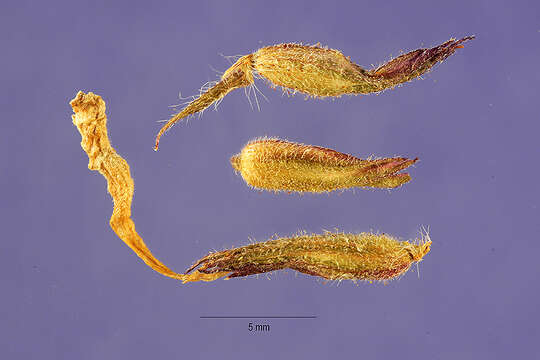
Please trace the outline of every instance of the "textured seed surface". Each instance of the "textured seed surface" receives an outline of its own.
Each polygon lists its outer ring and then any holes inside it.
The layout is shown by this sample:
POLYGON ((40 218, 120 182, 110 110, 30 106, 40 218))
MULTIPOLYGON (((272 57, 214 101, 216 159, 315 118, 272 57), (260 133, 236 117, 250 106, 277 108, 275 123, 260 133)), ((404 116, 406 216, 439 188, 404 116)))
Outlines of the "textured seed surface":
POLYGON ((321 235, 313 234, 301 234, 287 238, 281 238, 228 250, 212 253, 202 258, 186 271, 184 282, 197 281, 201 275, 207 275, 206 281, 212 276, 216 279, 227 276, 227 278, 240 277, 283 269, 290 269, 331 280, 354 280, 385 281, 393 279, 405 273, 413 263, 421 261, 430 250, 431 240, 427 234, 414 242, 401 242, 385 234, 362 233, 354 234, 327 232, 321 235))
POLYGON ((394 188, 410 181, 409 173, 397 173, 415 163, 417 159, 409 159, 401 157, 364 160, 323 147, 302 144, 276 139, 263 138, 252 141, 245 146, 240 153, 231 158, 231 163, 234 169, 239 172, 247 184, 255 188, 273 191, 313 192, 317 193, 357 187, 394 188))
POLYGON ((441 62, 454 53, 456 49, 463 47, 463 43, 475 37, 469 36, 458 40, 452 39, 438 46, 427 49, 419 49, 402 55, 375 69, 366 70, 351 61, 339 51, 317 45, 311 46, 296 44, 280 44, 262 48, 253 53, 242 57, 225 72, 220 80, 170 119, 161 129, 156 137, 155 150, 158 149, 161 136, 173 125, 185 117, 202 111, 234 89, 252 85, 255 77, 260 77, 268 81, 270 87, 280 86, 293 92, 299 92, 316 97, 333 97, 349 94, 365 94, 379 92, 411 80, 429 71, 437 62, 441 62))
POLYGON ((259 75, 269 81, 271 86, 278 86, 314 96, 325 97, 333 97, 348 94, 367 93, 381 91, 384 87, 371 77, 369 72, 352 62, 339 51, 317 46, 307 46, 296 44, 282 44, 263 48, 254 53, 254 67, 259 75))

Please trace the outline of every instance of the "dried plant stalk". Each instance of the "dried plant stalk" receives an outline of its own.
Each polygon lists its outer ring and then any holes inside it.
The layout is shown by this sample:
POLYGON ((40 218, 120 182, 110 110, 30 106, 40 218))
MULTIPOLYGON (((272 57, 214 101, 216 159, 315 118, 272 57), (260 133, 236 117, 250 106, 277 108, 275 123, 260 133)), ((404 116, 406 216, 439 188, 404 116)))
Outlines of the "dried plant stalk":
POLYGON ((322 235, 312 234, 302 234, 287 238, 280 238, 233 249, 212 253, 202 258, 186 271, 184 282, 197 281, 201 274, 212 276, 216 279, 226 276, 229 278, 240 277, 288 268, 307 274, 331 280, 354 280, 385 281, 393 279, 405 273, 413 263, 421 261, 430 250, 431 241, 427 233, 414 242, 400 242, 388 235, 368 233, 353 234, 326 232, 322 235))
POLYGON ((155 140, 155 151, 159 146, 159 141, 164 132, 181 119, 201 111, 223 98, 229 92, 237 88, 245 87, 254 83, 254 77, 258 76, 268 81, 271 86, 280 86, 293 92, 298 92, 317 97, 334 97, 346 94, 365 94, 379 92, 411 80, 429 71, 437 62, 441 62, 454 53, 456 49, 463 47, 462 43, 475 38, 473 35, 458 40, 452 39, 438 46, 428 49, 419 49, 400 56, 375 69, 367 70, 352 62, 339 51, 317 45, 311 46, 296 44, 281 44, 262 48, 252 54, 243 56, 224 73, 220 80, 170 119, 160 130, 155 140))
POLYGON ((108 137, 105 110, 105 103, 101 97, 90 92, 86 94, 80 91, 70 103, 75 113, 72 117, 73 123, 78 129, 82 137, 81 145, 89 158, 88 169, 99 171, 106 179, 108 185, 107 189, 113 198, 114 206, 110 222, 110 226, 115 232, 146 264, 159 273, 172 278, 183 280, 185 275, 175 273, 155 258, 135 229, 135 225, 131 218, 131 205, 134 189, 134 182, 130 175, 129 165, 115 150, 111 145, 108 137))
POLYGON ((249 142, 240 153, 231 157, 231 163, 234 169, 238 171, 246 182, 254 188, 275 191, 313 192, 317 193, 356 187, 395 188, 410 181, 411 177, 408 173, 397 173, 416 162, 418 158, 410 159, 400 157, 364 160, 326 148, 290 142, 274 138, 263 138, 249 142))

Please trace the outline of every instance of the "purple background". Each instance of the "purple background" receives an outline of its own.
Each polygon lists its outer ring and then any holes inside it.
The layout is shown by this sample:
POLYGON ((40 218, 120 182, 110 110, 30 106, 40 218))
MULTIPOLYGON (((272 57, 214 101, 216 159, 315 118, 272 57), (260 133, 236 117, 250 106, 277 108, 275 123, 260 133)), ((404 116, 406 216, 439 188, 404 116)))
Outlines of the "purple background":
POLYGON ((345 358, 485 359, 534 358, 539 354, 539 238, 538 97, 540 46, 540 4, 536 1, 483 1, 354 2, 199 2, 2 2, 0 14, 1 113, 0 170, 2 240, 0 244, 0 355, 6 359, 202 358, 327 359, 336 355, 345 358), (389 285, 345 282, 330 284, 289 270, 267 276, 184 285, 153 272, 120 241, 107 224, 113 207, 102 176, 89 170, 68 103, 80 89, 104 96, 113 146, 129 161, 136 186, 133 213, 137 229, 155 255, 174 270, 181 271, 212 249, 217 250, 305 230, 313 232, 336 228, 347 232, 382 231, 404 239, 416 238, 421 226, 430 226, 434 246, 420 266, 389 285), (378 95, 319 100, 283 96, 260 80, 256 84, 270 101, 259 98, 262 110, 251 109, 242 90, 229 94, 218 107, 175 127, 164 136, 159 153, 152 151, 154 137, 180 92, 188 97, 229 66, 223 55, 247 54, 263 46, 284 42, 320 43, 335 48, 366 68, 384 62, 398 53, 472 34, 478 37, 421 79, 378 95), (361 190, 325 195, 296 195, 261 193, 249 189, 230 167, 229 160, 248 140, 265 135, 329 147, 361 157, 402 155, 421 159, 410 172, 414 180, 398 190, 361 190), (206 315, 316 315, 318 319, 251 321, 272 326, 269 333, 248 332, 248 320, 202 320, 206 315))

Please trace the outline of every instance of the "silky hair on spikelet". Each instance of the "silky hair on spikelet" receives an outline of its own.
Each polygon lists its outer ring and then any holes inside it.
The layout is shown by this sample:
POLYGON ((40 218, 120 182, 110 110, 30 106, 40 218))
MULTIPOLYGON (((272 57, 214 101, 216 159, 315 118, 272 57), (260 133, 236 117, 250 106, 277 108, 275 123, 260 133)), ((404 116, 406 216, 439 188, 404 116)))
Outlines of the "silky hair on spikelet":
POLYGON ((351 61, 349 57, 345 57, 340 51, 318 45, 307 45, 287 43, 264 47, 252 53, 241 57, 225 71, 218 82, 200 95, 174 116, 162 127, 156 137, 154 150, 158 149, 161 136, 177 122, 186 117, 202 111, 214 103, 220 101, 232 90, 253 85, 255 77, 260 77, 273 87, 279 86, 294 93, 299 92, 314 97, 338 97, 346 94, 350 95, 376 93, 409 81, 429 71, 436 63, 441 62, 454 53, 456 49, 463 47, 462 43, 475 38, 469 35, 459 40, 452 39, 442 44, 429 49, 418 49, 397 57, 377 68, 370 70, 366 70, 351 61))
POLYGON ((291 269, 306 274, 329 280, 351 280, 380 281, 384 282, 401 277, 414 263, 420 262, 430 250, 431 240, 426 238, 410 242, 406 241, 402 242, 384 233, 365 233, 353 234, 334 231, 326 231, 322 234, 298 233, 291 237, 273 238, 265 242, 256 243, 232 249, 211 253, 197 261, 185 272, 184 282, 199 281, 203 276, 206 282, 226 276, 227 278, 242 277, 284 269, 291 269))
POLYGON ((275 138, 262 137, 248 142, 239 153, 231 157, 230 161, 232 166, 242 177, 248 185, 256 189, 275 191, 321 193, 353 188, 396 188, 410 181, 412 177, 407 173, 400 173, 400 171, 414 164, 418 159, 408 159, 403 157, 385 158, 372 158, 365 160, 327 148, 288 141, 275 138))

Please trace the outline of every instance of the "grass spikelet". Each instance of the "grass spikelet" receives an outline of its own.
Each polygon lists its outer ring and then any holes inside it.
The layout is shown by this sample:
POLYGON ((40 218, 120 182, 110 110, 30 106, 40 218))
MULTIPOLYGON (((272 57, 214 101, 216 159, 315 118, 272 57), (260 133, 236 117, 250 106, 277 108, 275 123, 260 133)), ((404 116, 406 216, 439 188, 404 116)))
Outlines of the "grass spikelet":
POLYGON ((231 163, 234 169, 239 172, 247 184, 255 188, 273 191, 285 191, 321 193, 342 189, 361 187, 388 188, 395 188, 410 181, 411 177, 408 173, 398 173, 418 161, 400 157, 364 160, 326 148, 290 142, 274 138, 263 138, 249 142, 240 153, 231 157, 231 163))
POLYGON ((437 62, 441 62, 454 53, 456 49, 463 47, 462 43, 474 39, 473 35, 458 40, 452 39, 438 46, 428 49, 419 49, 400 56, 375 69, 366 70, 351 61, 339 51, 316 45, 311 46, 291 43, 275 45, 262 48, 253 53, 242 57, 225 72, 218 83, 209 89, 175 115, 162 127, 157 136, 154 150, 158 149, 161 136, 175 123, 188 116, 204 110, 213 103, 220 100, 229 92, 237 88, 249 86, 254 83, 254 76, 266 79, 271 87, 280 86, 291 93, 299 92, 316 97, 336 97, 347 94, 365 94, 379 92, 411 80, 429 71, 437 62))
POLYGON ((387 281, 403 275, 413 264, 419 262, 430 251, 431 239, 427 235, 413 242, 401 242, 388 235, 368 233, 353 234, 334 232, 326 232, 322 235, 301 233, 290 238, 280 238, 223 251, 211 253, 199 260, 186 271, 184 282, 198 281, 202 277, 206 276, 206 282, 226 276, 228 278, 241 277, 283 269, 289 269, 330 280, 346 280, 387 281))

